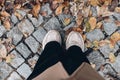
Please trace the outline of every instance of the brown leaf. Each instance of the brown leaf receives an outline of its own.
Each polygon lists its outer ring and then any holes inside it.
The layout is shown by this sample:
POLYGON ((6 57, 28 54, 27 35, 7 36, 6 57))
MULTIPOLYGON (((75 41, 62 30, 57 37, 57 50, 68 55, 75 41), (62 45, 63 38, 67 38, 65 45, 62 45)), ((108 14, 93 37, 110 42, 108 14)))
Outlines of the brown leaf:
POLYGON ((120 13, 120 7, 116 7, 115 10, 115 12, 120 13))
POLYGON ((4 4, 5 0, 0 0, 0 6, 4 6, 4 4))
POLYGON ((109 61, 112 63, 114 63, 116 59, 115 55, 112 53, 110 53, 109 56, 109 61))
POLYGON ((77 14, 76 22, 79 27, 82 23, 83 21, 83 16, 79 14, 78 16, 77 14))
POLYGON ((91 30, 94 30, 96 26, 96 23, 97 21, 95 17, 91 17, 88 22, 89 22, 90 26, 91 26, 91 30))
POLYGON ((110 40, 113 46, 115 46, 116 42, 120 40, 120 33, 118 32, 114 32, 116 33, 112 34, 112 37, 111 35, 110 40))
POLYGON ((14 15, 20 20, 23 18, 22 15, 17 12, 15 12, 14 15))
POLYGON ((2 44, 0 44, 0 56, 1 58, 5 58, 7 54, 7 52, 6 47, 2 44))
POLYGON ((99 42, 99 46, 102 46, 112 43, 108 40, 102 40, 99 42))
POLYGON ((66 26, 70 23, 71 19, 69 18, 65 18, 63 22, 65 23, 62 23, 66 26))
POLYGON ((100 29, 102 26, 102 22, 98 22, 96 26, 96 28, 100 29))
POLYGON ((63 12, 63 8, 66 6, 62 5, 58 5, 60 6, 56 9, 55 14, 58 15, 62 13, 63 12))
POLYGON ((96 6, 100 4, 98 0, 90 0, 90 4, 93 6, 96 6))
POLYGON ((32 12, 33 16, 38 18, 39 13, 40 9, 41 9, 40 4, 35 4, 37 5, 33 6, 33 8, 31 12, 32 12))
POLYGON ((120 21, 116 20, 115 23, 119 28, 120 25, 120 21))
POLYGON ((10 21, 8 19, 3 22, 4 27, 8 30, 10 30, 11 26, 10 21))
POLYGON ((6 17, 10 17, 10 14, 5 11, 1 11, 0 14, 1 16, 6 17))

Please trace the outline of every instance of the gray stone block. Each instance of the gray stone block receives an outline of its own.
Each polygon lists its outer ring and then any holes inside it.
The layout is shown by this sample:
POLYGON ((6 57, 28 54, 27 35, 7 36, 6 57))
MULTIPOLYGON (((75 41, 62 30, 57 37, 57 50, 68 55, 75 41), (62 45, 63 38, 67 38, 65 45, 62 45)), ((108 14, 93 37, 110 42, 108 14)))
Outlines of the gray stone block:
POLYGON ((32 72, 30 67, 26 64, 25 63, 21 65, 17 70, 18 73, 26 79, 27 79, 32 72))
POLYGON ((42 6, 40 11, 43 12, 47 12, 47 16, 51 15, 52 14, 52 10, 50 9, 50 5, 48 3, 42 6))
POLYGON ((36 31, 33 33, 33 35, 37 40, 38 41, 41 43, 42 43, 44 36, 45 38, 46 32, 42 27, 40 28, 36 31))
POLYGON ((1 62, 0 65, 0 80, 5 80, 5 78, 14 70, 7 64, 5 63, 7 62, 1 62))
POLYGON ((56 30, 62 30, 61 25, 56 17, 51 18, 47 23, 45 23, 44 27, 47 31, 55 29, 56 30))
POLYGON ((120 56, 119 54, 116 58, 116 59, 114 63, 111 63, 112 67, 119 73, 120 73, 120 56))
POLYGON ((12 13, 11 18, 12 21, 15 25, 18 21, 17 17, 13 14, 12 13))
POLYGON ((38 19, 34 17, 32 17, 32 14, 28 14, 28 17, 32 22, 35 27, 39 27, 41 24, 42 22, 43 24, 43 20, 44 21, 42 16, 40 15, 39 14, 38 19))
POLYGON ((5 27, 1 25, 0 28, 0 38, 6 31, 5 27))
POLYGON ((116 44, 114 48, 110 48, 110 46, 109 45, 105 45, 99 48, 102 53, 105 57, 109 57, 110 52, 111 53, 115 53, 119 48, 118 44, 117 46, 116 44))
POLYGON ((20 41, 21 41, 21 40, 23 36, 23 35, 19 29, 17 28, 19 27, 15 27, 11 30, 9 30, 11 31, 7 33, 7 37, 12 38, 13 42, 14 46, 15 45, 20 41))
POLYGON ((34 53, 38 52, 39 48, 40 48, 40 44, 31 36, 29 37, 25 40, 26 43, 33 52, 34 53))
POLYGON ((21 56, 22 54, 24 58, 27 58, 31 53, 31 52, 25 44, 21 43, 15 48, 21 53, 21 56))
POLYGON ((29 35, 34 31, 34 28, 32 24, 28 19, 25 19, 21 21, 18 25, 19 30, 24 34, 29 35))
POLYGON ((14 72, 11 73, 10 78, 9 76, 7 80, 23 80, 20 76, 19 74, 18 76, 18 73, 14 71, 14 72))
POLYGON ((20 54, 18 54, 15 50, 10 53, 11 54, 15 55, 15 56, 14 60, 13 58, 12 61, 9 63, 15 68, 17 68, 19 66, 25 61, 20 54))
POLYGON ((88 40, 90 40, 92 42, 96 40, 100 41, 101 40, 105 38, 103 37, 105 37, 103 33, 100 29, 96 29, 92 31, 87 33, 86 35, 88 40))
POLYGON ((104 31, 109 35, 110 35, 114 32, 115 32, 117 28, 118 28, 114 22, 108 22, 104 23, 106 22, 103 23, 104 31))
POLYGON ((91 53, 90 54, 88 57, 89 61, 96 65, 96 70, 98 70, 102 64, 106 63, 105 62, 104 58, 100 55, 100 52, 96 51, 94 51, 91 53))

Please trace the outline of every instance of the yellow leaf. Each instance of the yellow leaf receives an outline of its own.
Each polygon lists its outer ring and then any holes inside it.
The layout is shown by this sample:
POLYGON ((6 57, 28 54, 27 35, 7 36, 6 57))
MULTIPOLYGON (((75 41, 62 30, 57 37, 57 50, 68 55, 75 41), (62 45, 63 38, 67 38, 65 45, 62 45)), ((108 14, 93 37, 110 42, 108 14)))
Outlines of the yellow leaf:
POLYGON ((64 24, 66 26, 70 23, 71 19, 69 18, 65 18, 64 21, 63 25, 64 24))
POLYGON ((40 4, 37 4, 33 7, 32 12, 33 16, 38 17, 39 12, 41 7, 40 8, 40 4))
POLYGON ((86 22, 85 23, 86 30, 84 31, 89 32, 91 29, 91 27, 89 22, 88 21, 86 22))
POLYGON ((90 4, 93 6, 96 6, 100 4, 98 0, 90 0, 90 4))
POLYGON ((110 53, 109 56, 109 61, 112 63, 114 63, 116 59, 115 55, 112 53, 110 53))
POLYGON ((11 26, 10 21, 9 20, 5 20, 3 23, 4 27, 8 30, 10 30, 11 26))
POLYGON ((6 63, 10 63, 11 61, 12 60, 10 55, 9 54, 6 58, 6 63))
POLYGON ((7 54, 7 52, 6 47, 2 44, 0 44, 0 56, 1 58, 5 58, 7 54))
POLYGON ((58 15, 62 13, 63 9, 65 6, 63 5, 61 5, 56 9, 55 14, 58 15))
POLYGON ((100 43, 96 40, 93 42, 94 50, 98 50, 99 44, 100 43))
POLYGON ((91 17, 88 22, 89 22, 90 26, 91 26, 91 30, 94 30, 96 26, 96 23, 97 21, 95 17, 91 17))
POLYGON ((116 32, 113 34, 112 35, 110 38, 110 40, 113 46, 114 46, 116 42, 120 40, 120 33, 118 32, 116 32))
POLYGON ((103 46, 111 43, 110 42, 109 40, 102 40, 99 42, 99 46, 103 46))

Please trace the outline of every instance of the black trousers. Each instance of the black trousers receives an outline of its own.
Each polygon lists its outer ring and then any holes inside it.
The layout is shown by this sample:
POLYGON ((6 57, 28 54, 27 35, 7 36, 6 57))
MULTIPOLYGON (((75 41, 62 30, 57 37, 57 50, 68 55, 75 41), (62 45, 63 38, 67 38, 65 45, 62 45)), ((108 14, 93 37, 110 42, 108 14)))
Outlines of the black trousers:
POLYGON ((80 47, 76 46, 72 46, 67 50, 63 49, 59 43, 54 41, 47 43, 47 46, 46 44, 45 48, 41 54, 35 66, 33 71, 30 76, 29 76, 27 80, 31 80, 37 76, 48 68, 60 61, 61 61, 61 62, 63 65, 65 69, 68 73, 70 75, 84 62, 90 63, 89 62, 87 58, 82 51, 80 47))

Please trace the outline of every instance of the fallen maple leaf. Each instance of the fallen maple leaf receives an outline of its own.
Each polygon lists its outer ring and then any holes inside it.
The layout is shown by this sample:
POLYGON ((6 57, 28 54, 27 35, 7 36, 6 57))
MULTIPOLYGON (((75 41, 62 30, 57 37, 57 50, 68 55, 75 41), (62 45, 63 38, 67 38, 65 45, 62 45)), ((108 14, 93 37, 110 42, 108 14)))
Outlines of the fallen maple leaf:
POLYGON ((114 63, 116 59, 115 55, 112 53, 110 53, 109 56, 109 61, 112 63, 114 63))
POLYGON ((0 44, 0 57, 2 58, 6 58, 7 52, 6 47, 2 44, 0 44))
POLYGON ((31 12, 32 12, 33 16, 38 18, 39 12, 41 8, 40 4, 35 4, 37 5, 33 6, 33 8, 31 12))
POLYGON ((97 21, 95 17, 91 17, 88 22, 89 22, 90 26, 91 26, 91 30, 94 30, 96 26, 97 21))
POLYGON ((96 28, 100 29, 101 28, 103 23, 102 22, 98 22, 96 26, 96 28))
POLYGON ((20 20, 23 18, 22 15, 17 12, 15 12, 14 15, 20 20))

